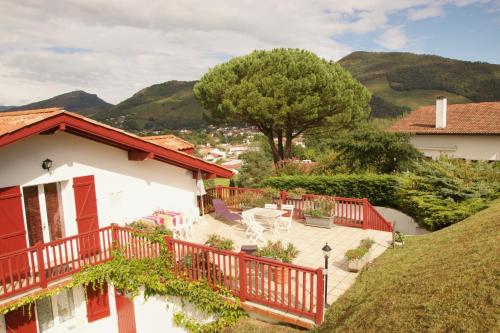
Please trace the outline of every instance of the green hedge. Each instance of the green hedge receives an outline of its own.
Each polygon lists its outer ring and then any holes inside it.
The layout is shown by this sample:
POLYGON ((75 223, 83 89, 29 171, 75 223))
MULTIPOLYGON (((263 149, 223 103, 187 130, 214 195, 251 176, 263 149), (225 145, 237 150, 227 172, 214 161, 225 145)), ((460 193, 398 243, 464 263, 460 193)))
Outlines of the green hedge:
POLYGON ((330 176, 313 176, 301 175, 274 177, 268 178, 262 182, 262 186, 269 186, 283 190, 290 190, 296 188, 302 188, 306 189, 307 193, 316 194, 322 194, 343 197, 358 198, 362 198, 366 197, 373 205, 390 206, 396 207, 397 197, 401 187, 401 181, 398 176, 369 174, 363 175, 356 174, 354 175, 341 174, 330 176))

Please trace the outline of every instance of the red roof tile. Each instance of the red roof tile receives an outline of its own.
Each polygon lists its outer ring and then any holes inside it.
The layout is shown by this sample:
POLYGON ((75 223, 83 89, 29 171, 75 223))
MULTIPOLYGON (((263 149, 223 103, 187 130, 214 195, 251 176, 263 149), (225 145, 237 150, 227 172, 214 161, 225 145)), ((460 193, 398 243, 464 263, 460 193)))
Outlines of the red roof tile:
POLYGON ((152 136, 142 137, 143 139, 148 141, 165 147, 182 151, 187 150, 191 150, 196 147, 191 143, 174 135, 159 135, 157 136, 152 136))
POLYGON ((389 127, 387 131, 396 132, 405 132, 419 134, 478 134, 483 135, 500 134, 500 102, 482 102, 484 103, 453 104, 447 106, 447 123, 445 128, 435 128, 435 106, 425 106, 413 111, 389 127))
POLYGON ((98 141, 131 151, 151 152, 155 159, 192 170, 201 170, 208 173, 214 173, 221 177, 231 177, 232 171, 225 168, 205 161, 185 152, 150 141, 130 133, 65 110, 60 108, 41 109, 9 112, 0 112, 0 147, 10 144, 18 140, 63 126, 65 131, 86 137, 90 137, 98 141))

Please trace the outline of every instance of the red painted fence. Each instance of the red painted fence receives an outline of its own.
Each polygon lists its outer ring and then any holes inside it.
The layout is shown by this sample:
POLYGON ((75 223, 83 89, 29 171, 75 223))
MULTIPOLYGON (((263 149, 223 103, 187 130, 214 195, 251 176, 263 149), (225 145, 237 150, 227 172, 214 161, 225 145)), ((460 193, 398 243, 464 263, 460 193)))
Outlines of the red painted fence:
MULTIPOLYGON (((305 218, 303 212, 305 208, 314 206, 318 199, 329 200, 335 202, 335 207, 332 212, 334 217, 334 223, 339 225, 392 232, 392 225, 370 204, 366 198, 361 199, 357 198, 348 198, 320 195, 306 194, 298 198, 290 197, 287 192, 282 191, 279 197, 272 199, 273 203, 279 204, 291 204, 295 206, 294 214, 294 218, 299 219, 305 218)), ((241 200, 243 195, 252 193, 256 196, 262 196, 262 190, 245 188, 216 186, 218 187, 206 189, 207 195, 204 196, 204 204, 206 208, 206 212, 211 212, 212 208, 212 199, 217 198, 222 199, 230 209, 242 209, 241 200)))
POLYGON ((132 229, 116 226, 110 226, 101 229, 65 238, 49 243, 41 243, 29 248, 8 253, 0 256, 0 299, 8 297, 35 288, 45 288, 49 283, 79 271, 85 266, 103 263, 111 259, 113 247, 121 246, 127 258, 142 258, 159 256, 160 250, 160 245, 147 240, 132 229))
MULTIPOLYGON (((322 268, 313 269, 248 255, 242 252, 225 251, 202 245, 165 237, 167 248, 174 258, 174 270, 192 280, 206 279, 213 288, 225 287, 243 301, 247 300, 308 318, 319 324, 323 319, 324 281, 322 268)), ((149 241, 134 229, 114 225, 94 231, 27 248, 0 256, 0 300, 37 288, 46 288, 49 283, 80 271, 84 266, 101 264, 112 259, 112 250, 118 247, 122 249, 126 258, 152 258, 160 255, 160 244, 149 241)))
POLYGON ((174 255, 175 271, 184 274, 192 280, 206 279, 212 287, 223 287, 229 290, 242 301, 247 300, 291 313, 314 320, 318 325, 323 319, 324 285, 323 268, 314 269, 280 262, 265 258, 248 255, 242 252, 225 251, 202 245, 168 238, 167 243, 174 255))

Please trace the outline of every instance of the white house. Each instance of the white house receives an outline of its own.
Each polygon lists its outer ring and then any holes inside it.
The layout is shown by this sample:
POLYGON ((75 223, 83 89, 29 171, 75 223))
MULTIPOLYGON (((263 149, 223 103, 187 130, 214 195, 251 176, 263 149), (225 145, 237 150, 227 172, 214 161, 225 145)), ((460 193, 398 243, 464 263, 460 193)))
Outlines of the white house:
MULTIPOLYGON (((192 211, 197 202, 196 191, 196 178, 200 171, 205 178, 218 177, 230 178, 233 173, 226 168, 212 164, 183 151, 182 147, 175 149, 174 138, 142 138, 61 109, 52 108, 36 110, 0 113, 0 305, 13 301, 18 295, 6 297, 6 280, 2 281, 3 255, 25 249, 39 243, 45 243, 105 227, 112 223, 123 224, 148 215, 158 208, 180 212, 192 211)), ((36 303, 32 317, 18 310, 0 316, 0 333, 9 332, 35 333, 40 332, 128 332, 120 320, 134 321, 134 332, 147 332, 145 325, 154 325, 149 318, 153 314, 156 319, 165 321, 167 317, 155 312, 152 308, 165 310, 165 307, 144 306, 134 308, 133 303, 110 287, 103 294, 90 291, 86 300, 82 288, 75 288, 36 303), (135 317, 144 319, 140 323, 135 317)))
POLYGON ((411 141, 424 155, 430 158, 438 158, 442 156, 472 160, 500 161, 500 102, 490 102, 447 105, 447 99, 443 97, 438 97, 435 106, 425 106, 410 113, 391 126, 387 131, 412 133, 411 141))

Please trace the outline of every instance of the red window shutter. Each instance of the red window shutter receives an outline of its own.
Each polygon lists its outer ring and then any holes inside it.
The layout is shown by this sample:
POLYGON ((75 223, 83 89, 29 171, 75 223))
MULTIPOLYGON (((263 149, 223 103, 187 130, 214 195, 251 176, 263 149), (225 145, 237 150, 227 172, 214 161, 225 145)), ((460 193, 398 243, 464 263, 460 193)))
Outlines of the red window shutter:
POLYGON ((25 306, 9 312, 5 315, 6 333, 37 333, 37 328, 36 321, 34 303, 29 306, 25 306))
POLYGON ((103 284, 103 290, 96 286, 95 291, 92 285, 88 285, 86 290, 87 294, 87 316, 88 322, 92 322, 106 317, 110 316, 110 311, 108 295, 108 289, 107 284, 103 284))
POLYGON ((118 325, 118 333, 136 333, 135 311, 134 306, 133 300, 129 299, 122 291, 115 289, 115 300, 117 313, 118 325))
POLYGON ((26 248, 26 232, 24 223, 21 191, 19 186, 0 188, 0 255, 17 250, 26 248))
POLYGON ((73 179, 73 185, 75 200, 77 225, 79 234, 99 229, 96 197, 95 190, 94 176, 89 176, 77 177, 73 179))

